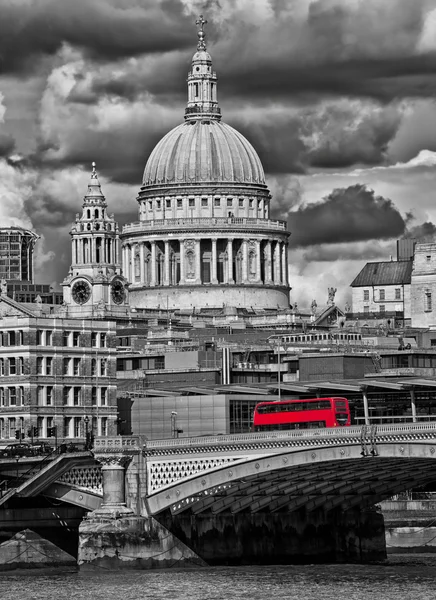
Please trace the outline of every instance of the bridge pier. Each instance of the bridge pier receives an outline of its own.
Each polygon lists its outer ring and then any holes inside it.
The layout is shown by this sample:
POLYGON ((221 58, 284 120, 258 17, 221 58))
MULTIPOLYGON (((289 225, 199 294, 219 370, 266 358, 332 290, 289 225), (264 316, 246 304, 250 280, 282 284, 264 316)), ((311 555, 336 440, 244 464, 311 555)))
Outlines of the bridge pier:
POLYGON ((167 568, 177 564, 177 567, 191 566, 201 566, 206 565, 194 552, 177 539, 152 517, 145 515, 146 509, 140 502, 141 488, 140 482, 141 464, 139 438, 117 436, 117 438, 97 438, 94 454, 95 459, 102 464, 103 502, 99 508, 89 513, 79 526, 79 538, 78 563, 81 568, 99 567, 114 569, 138 569, 167 568), (126 469, 130 464, 129 473, 126 478, 126 469))

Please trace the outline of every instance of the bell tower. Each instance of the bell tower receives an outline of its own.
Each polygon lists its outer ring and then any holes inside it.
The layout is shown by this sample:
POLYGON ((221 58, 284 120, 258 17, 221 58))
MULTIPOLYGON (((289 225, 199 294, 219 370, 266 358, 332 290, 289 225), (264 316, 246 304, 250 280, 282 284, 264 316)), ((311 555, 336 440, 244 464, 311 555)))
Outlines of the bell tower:
POLYGON ((81 213, 76 214, 76 219, 70 232, 72 240, 72 264, 68 275, 62 284, 64 288, 64 301, 70 313, 93 316, 97 311, 104 312, 126 313, 127 300, 126 279, 121 275, 120 256, 119 227, 114 219, 114 215, 108 215, 106 199, 102 192, 96 169, 96 164, 92 162, 92 170, 87 192, 84 198, 81 213))

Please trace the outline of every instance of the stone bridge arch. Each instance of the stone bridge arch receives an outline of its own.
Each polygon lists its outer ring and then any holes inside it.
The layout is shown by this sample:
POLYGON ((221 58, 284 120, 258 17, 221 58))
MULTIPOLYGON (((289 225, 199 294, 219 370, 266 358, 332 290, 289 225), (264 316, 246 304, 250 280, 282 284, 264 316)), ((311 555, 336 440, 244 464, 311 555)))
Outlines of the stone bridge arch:
POLYGON ((150 447, 145 450, 148 466, 148 493, 147 502, 150 513, 156 515, 169 510, 174 515, 188 511, 197 514, 208 511, 213 514, 224 512, 235 514, 239 512, 292 512, 304 507, 308 512, 321 508, 325 511, 371 506, 401 491, 422 485, 436 479, 436 431, 424 431, 422 427, 386 426, 378 434, 375 428, 349 428, 326 436, 324 432, 297 432, 283 432, 289 435, 267 436, 261 440, 246 436, 238 444, 221 442, 220 450, 195 445, 180 447, 177 455, 167 449, 158 461, 150 447), (156 482, 156 472, 160 469, 174 474, 175 467, 180 475, 170 483, 159 486, 156 482))

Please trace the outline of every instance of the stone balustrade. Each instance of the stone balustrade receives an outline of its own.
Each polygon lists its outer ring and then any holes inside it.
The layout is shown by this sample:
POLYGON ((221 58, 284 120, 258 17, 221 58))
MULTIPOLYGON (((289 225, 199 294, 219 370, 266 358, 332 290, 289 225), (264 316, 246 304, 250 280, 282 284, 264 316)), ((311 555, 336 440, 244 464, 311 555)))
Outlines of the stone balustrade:
POLYGON ((187 227, 191 228, 214 229, 221 227, 232 227, 247 229, 259 229, 278 230, 285 231, 287 227, 286 222, 281 220, 273 220, 257 218, 233 217, 210 217, 206 218, 181 218, 157 219, 135 222, 124 225, 122 233, 127 234, 151 230, 162 231, 168 229, 182 229, 187 227))

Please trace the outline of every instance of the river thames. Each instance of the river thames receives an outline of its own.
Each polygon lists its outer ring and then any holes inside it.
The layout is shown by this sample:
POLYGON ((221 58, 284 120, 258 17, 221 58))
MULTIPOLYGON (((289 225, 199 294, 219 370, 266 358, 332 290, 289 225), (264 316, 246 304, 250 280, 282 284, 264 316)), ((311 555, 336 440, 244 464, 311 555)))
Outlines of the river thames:
POLYGON ((427 600, 436 596, 436 555, 419 555, 392 555, 386 563, 367 565, 328 565, 241 567, 224 567, 193 570, 135 571, 109 571, 100 569, 91 571, 15 572, 0 574, 0 600, 78 600, 82 599, 103 600, 223 600, 247 599, 252 600, 370 600, 375 597, 381 600, 427 600))

